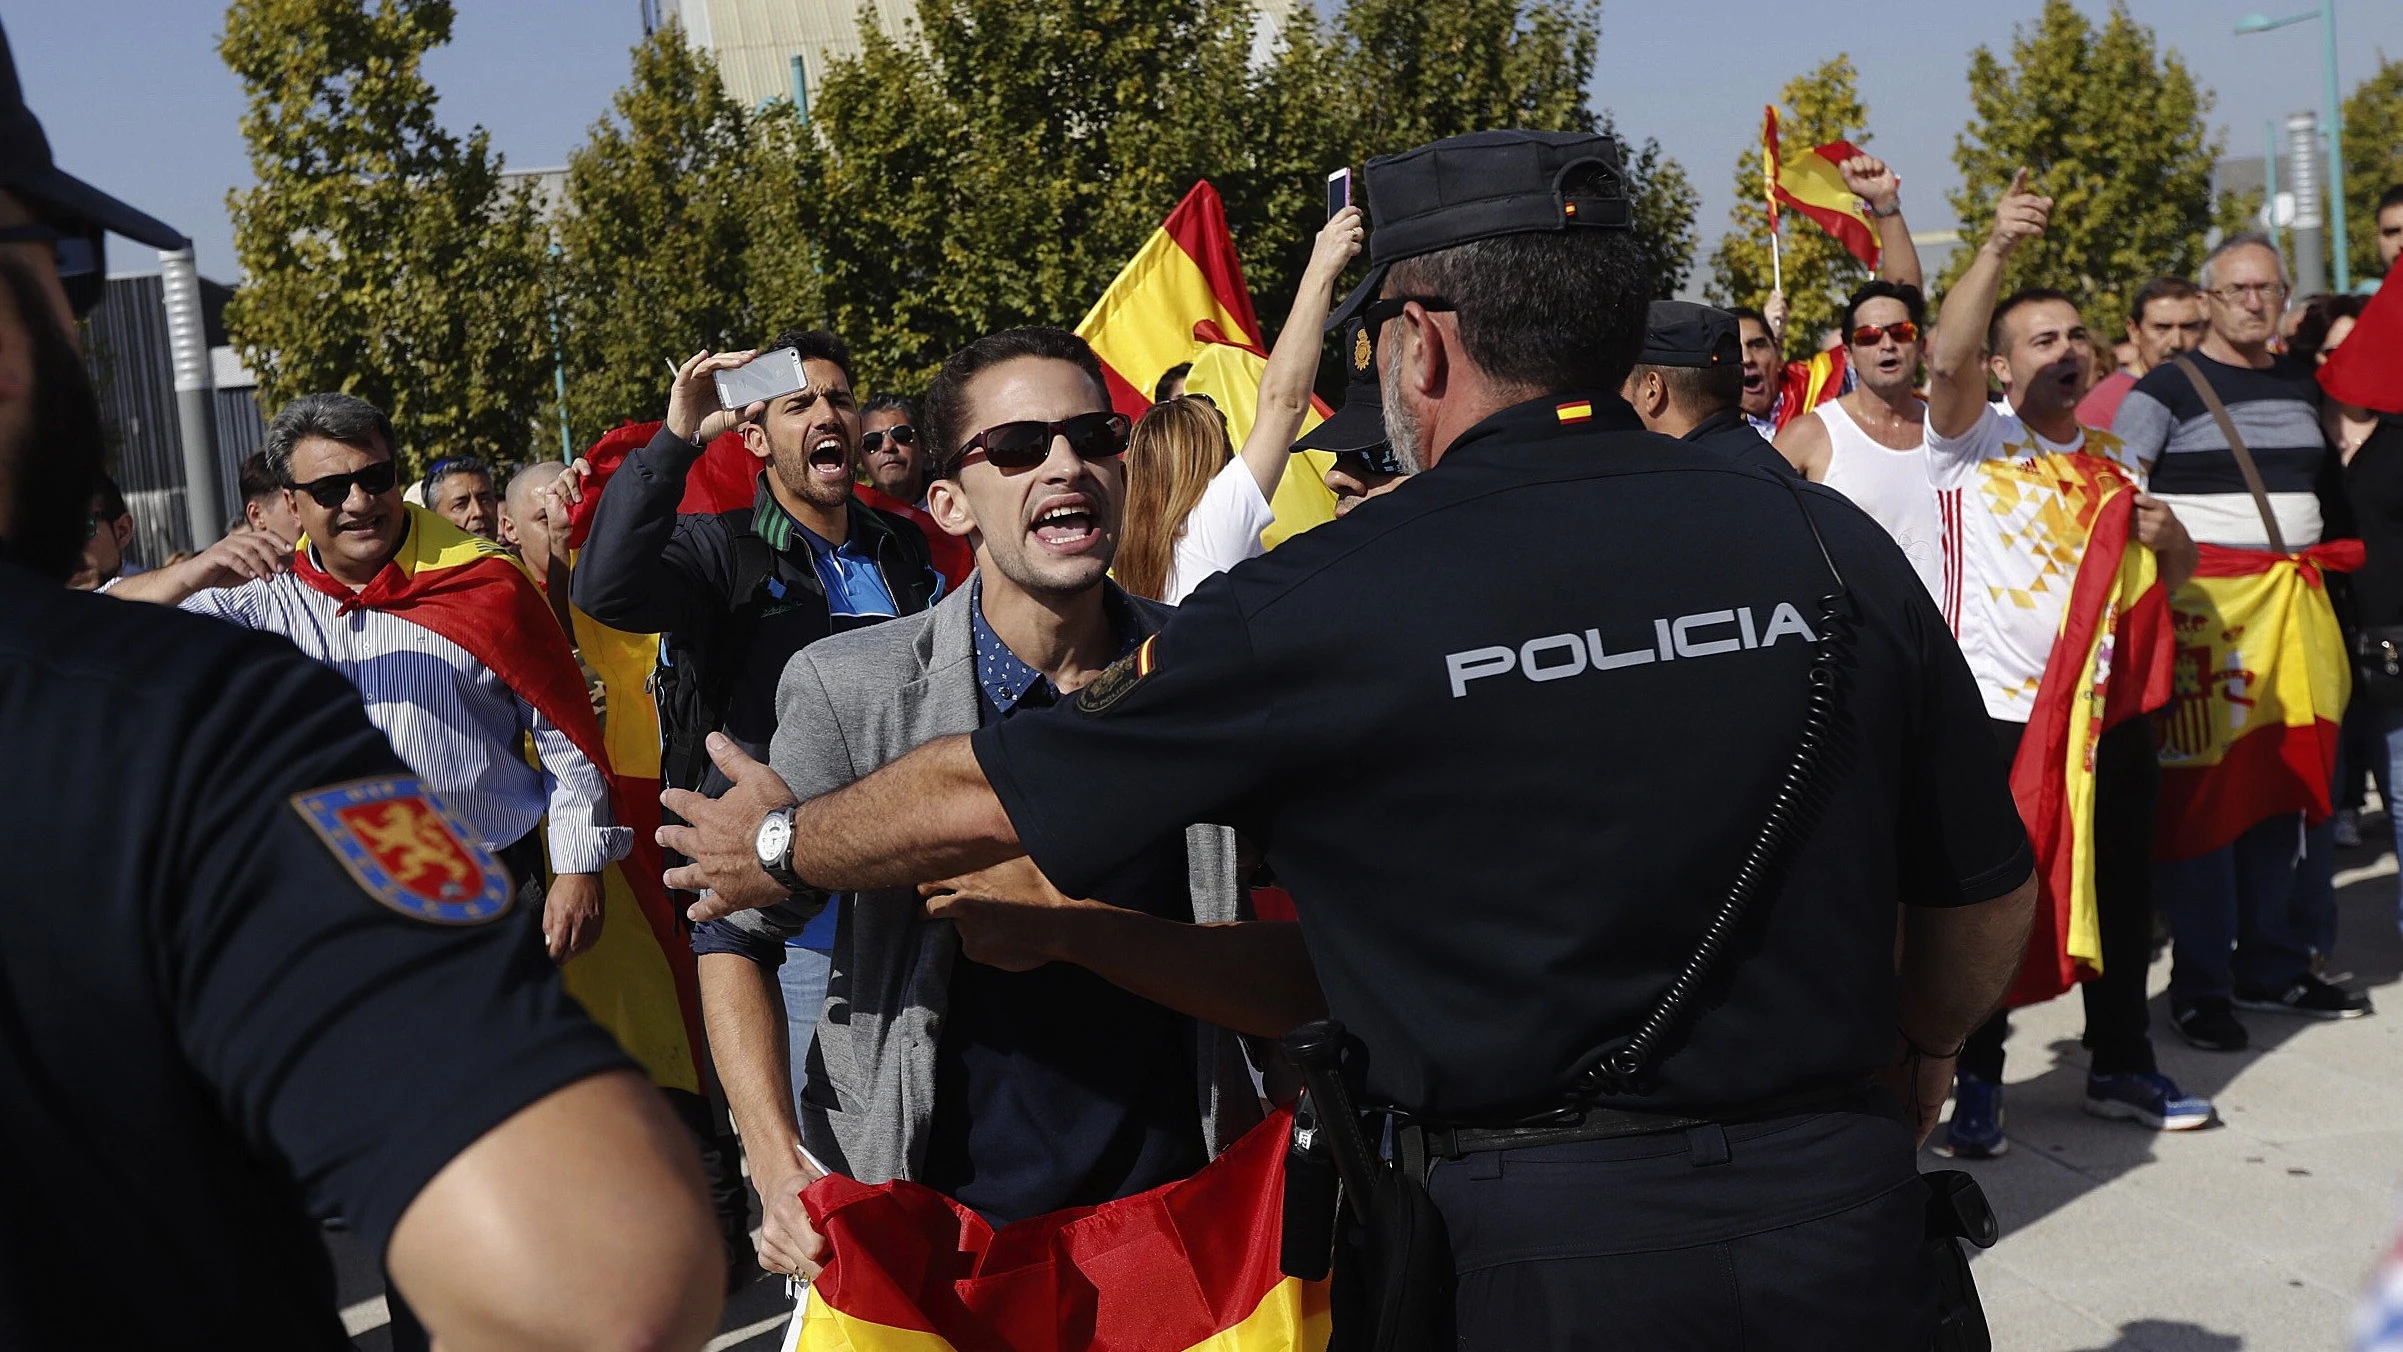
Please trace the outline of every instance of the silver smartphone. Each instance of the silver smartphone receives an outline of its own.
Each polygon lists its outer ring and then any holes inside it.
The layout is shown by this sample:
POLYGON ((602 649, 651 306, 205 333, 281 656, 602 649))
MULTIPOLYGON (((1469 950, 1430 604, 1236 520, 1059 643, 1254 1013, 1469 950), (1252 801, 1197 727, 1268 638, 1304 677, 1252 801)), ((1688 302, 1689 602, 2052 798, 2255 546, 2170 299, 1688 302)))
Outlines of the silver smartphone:
POLYGON ((800 354, 788 346, 761 353, 740 367, 715 371, 713 375, 722 409, 737 410, 754 403, 769 401, 805 389, 807 384, 800 354))
POLYGON ((1326 177, 1326 193, 1327 219, 1331 220, 1352 203, 1352 171, 1347 167, 1331 171, 1326 177))

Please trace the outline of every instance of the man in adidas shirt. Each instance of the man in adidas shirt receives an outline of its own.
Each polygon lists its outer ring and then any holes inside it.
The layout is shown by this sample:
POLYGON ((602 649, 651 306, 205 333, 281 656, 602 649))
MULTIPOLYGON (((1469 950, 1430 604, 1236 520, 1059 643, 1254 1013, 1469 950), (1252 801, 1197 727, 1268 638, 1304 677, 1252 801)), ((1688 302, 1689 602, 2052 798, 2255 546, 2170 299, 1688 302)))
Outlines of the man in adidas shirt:
MULTIPOLYGON (((2143 470, 2110 433, 2079 426, 2075 411, 2090 382, 2092 345, 2075 304, 2058 292, 2028 289, 1996 302, 2005 265, 2018 245, 2043 234, 2053 202, 2030 191, 2024 168, 2002 198, 1990 237, 1945 301, 1945 320, 1934 342, 1926 442, 1927 470, 1956 550, 1947 563, 1948 594, 1942 599, 1994 724, 2000 766, 2007 775, 2025 731, 2086 543, 2095 505, 2118 477, 2144 483, 2143 470), (2002 383, 2003 403, 1988 402, 1988 369, 2002 383)), ((2103 971, 2085 984, 2088 1112, 2167 1130, 2198 1128, 2213 1120, 2210 1102, 2185 1095, 2155 1064, 2145 1008, 2151 920, 2150 851, 2158 777, 2148 720, 2132 719, 2103 734, 2096 751, 2095 870, 2103 971)), ((2007 1022, 1999 1012, 1970 1037, 1959 1060, 1953 1117, 1940 1150, 1955 1157, 1984 1159, 2004 1152, 2000 1090, 2007 1022)), ((2196 549, 2169 508, 2140 494, 2132 530, 2159 558, 2164 587, 2174 590, 2196 567, 2196 549)))

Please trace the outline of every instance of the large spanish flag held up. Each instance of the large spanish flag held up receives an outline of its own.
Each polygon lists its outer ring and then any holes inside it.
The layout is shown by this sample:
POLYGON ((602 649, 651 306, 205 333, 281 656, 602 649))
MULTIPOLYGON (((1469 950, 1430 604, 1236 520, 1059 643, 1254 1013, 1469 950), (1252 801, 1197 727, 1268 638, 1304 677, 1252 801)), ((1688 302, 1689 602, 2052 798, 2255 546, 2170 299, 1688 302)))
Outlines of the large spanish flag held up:
POLYGON ((1876 269, 1881 255, 1878 231, 1842 178, 1837 166, 1862 152, 1845 140, 1830 142, 1788 159, 1780 153, 1777 111, 1773 105, 1765 108, 1763 140, 1767 185, 1773 201, 1792 208, 1821 226, 1866 267, 1876 269))
MULTIPOLYGON (((1228 362, 1233 354, 1213 352, 1219 345, 1264 356, 1264 339, 1217 192, 1206 179, 1196 184, 1117 276, 1074 331, 1092 346, 1103 364, 1114 408, 1137 419, 1151 406, 1151 393, 1163 372, 1180 363, 1228 362)), ((1321 478, 1332 457, 1294 456, 1271 502, 1276 520, 1262 535, 1269 546, 1333 517, 1333 497, 1321 478)), ((1236 383, 1219 367, 1215 374, 1189 373, 1187 390, 1209 393, 1223 411, 1236 383), (1211 383, 1195 385, 1195 375, 1211 383)), ((1257 370, 1245 399, 1256 407, 1257 370)))
POLYGON ((2095 877, 2094 836, 2097 748, 2104 733, 2169 701, 2174 651, 2168 599, 2153 552, 2132 538, 2135 487, 2109 460, 2079 454, 2056 457, 2072 512, 2092 517, 2082 556, 2009 781, 2035 854, 2040 893, 2027 953, 2006 1002, 2015 1007, 2052 999, 2082 978, 2102 973, 2095 877))
POLYGON ((1279 1269, 1284 1156, 1292 1115, 1279 1111, 1191 1178, 1096 1207, 1070 1209, 994 1229, 970 1210, 917 1183, 870 1185, 830 1173, 802 1193, 812 1224, 831 1244, 832 1258, 811 1288, 789 1345, 807 1352, 1323 1352, 1331 1330, 1327 1284, 1285 1277, 1279 1269))
POLYGON ((2324 583, 2324 570, 2351 571, 2362 561, 2358 540, 2319 544, 2292 556, 2203 544, 2197 577, 2172 598, 2176 651, 2173 698, 2156 717, 2162 778, 2154 854, 2164 860, 2195 857, 2226 845, 2259 821, 2299 810, 2314 824, 2328 817, 2341 720, 2351 689, 2346 649, 2324 583))

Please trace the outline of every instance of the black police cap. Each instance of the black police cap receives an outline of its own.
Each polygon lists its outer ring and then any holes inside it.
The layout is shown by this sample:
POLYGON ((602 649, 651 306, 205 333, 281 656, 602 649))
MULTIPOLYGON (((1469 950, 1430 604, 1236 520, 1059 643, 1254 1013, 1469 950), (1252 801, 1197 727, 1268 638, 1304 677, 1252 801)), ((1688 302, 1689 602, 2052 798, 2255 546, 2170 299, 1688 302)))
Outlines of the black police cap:
POLYGON ((1669 300, 1650 303, 1644 344, 1638 363, 1669 367, 1720 368, 1741 366, 1742 350, 1737 318, 1729 312, 1693 302, 1669 300))
POLYGON ((1633 229, 1633 208, 1615 141, 1593 133, 1501 130, 1452 137, 1402 153, 1370 160, 1364 173, 1368 215, 1372 223, 1369 275, 1330 318, 1330 329, 1349 321, 1380 289, 1387 269, 1396 261, 1499 236, 1586 228, 1633 229))
POLYGON ((40 121, 25 102, 5 30, 0 28, 0 189, 5 189, 53 227, 84 233, 112 232, 160 249, 178 249, 189 242, 180 232, 57 168, 40 121))
POLYGON ((1290 449, 1361 453, 1374 458, 1389 445, 1383 417, 1374 339, 1365 321, 1356 320, 1346 326, 1340 344, 1349 375, 1343 406, 1297 440, 1290 449))

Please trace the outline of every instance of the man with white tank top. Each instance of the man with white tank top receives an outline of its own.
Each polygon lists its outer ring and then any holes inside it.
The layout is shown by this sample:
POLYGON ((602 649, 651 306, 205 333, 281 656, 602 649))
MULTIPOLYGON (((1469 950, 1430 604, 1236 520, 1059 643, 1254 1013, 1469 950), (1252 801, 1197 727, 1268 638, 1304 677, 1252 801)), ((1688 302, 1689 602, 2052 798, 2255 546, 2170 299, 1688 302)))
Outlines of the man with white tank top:
POLYGON ((1933 598, 1945 595, 1947 570, 1956 566, 1957 550, 1949 549, 1925 465, 1925 407, 1915 389, 1921 355, 1925 302, 1916 288, 1879 279, 1864 284, 1848 301, 1843 330, 1857 384, 1853 390, 1795 419, 1775 438, 1775 449, 1806 477, 1840 491, 1884 527, 1902 549, 1933 598))

